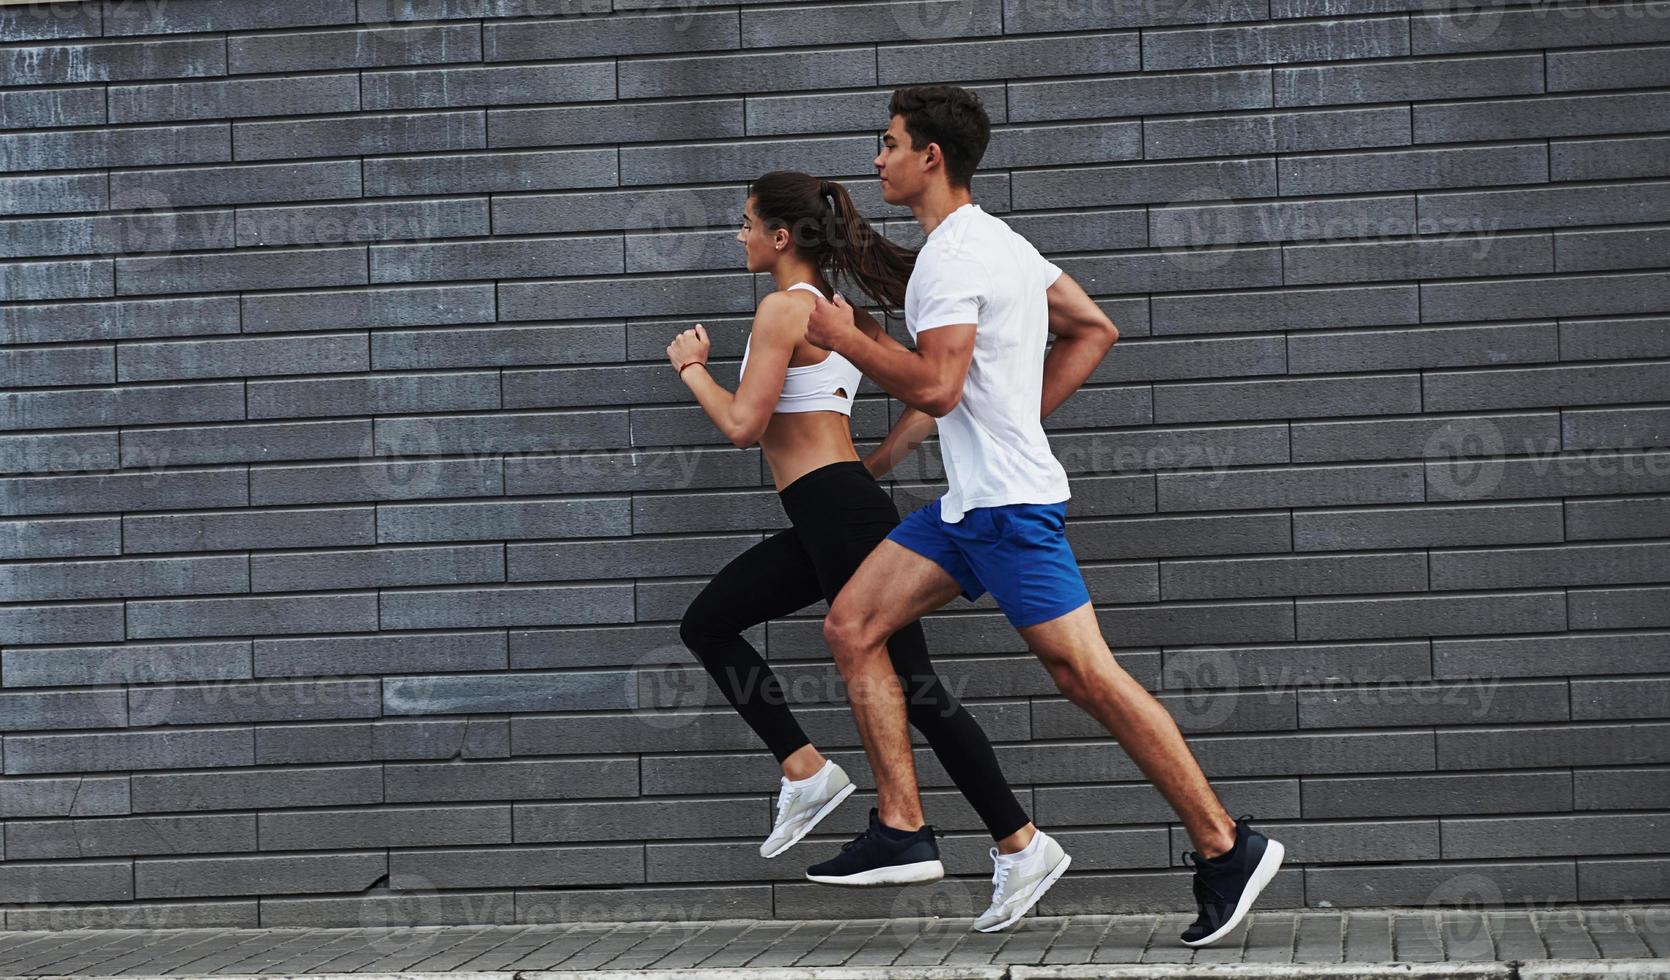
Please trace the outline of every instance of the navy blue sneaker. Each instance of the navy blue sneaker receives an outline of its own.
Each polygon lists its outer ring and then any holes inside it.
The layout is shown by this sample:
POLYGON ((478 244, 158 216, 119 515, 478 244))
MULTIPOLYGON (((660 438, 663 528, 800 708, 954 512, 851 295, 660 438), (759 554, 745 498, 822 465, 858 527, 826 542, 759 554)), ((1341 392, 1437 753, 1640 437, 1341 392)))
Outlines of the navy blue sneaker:
POLYGON ((1249 813, 1236 820, 1236 841, 1230 851, 1214 859, 1206 858, 1194 851, 1184 851, 1182 860, 1196 869, 1192 885, 1199 916, 1181 935, 1182 944, 1192 947, 1206 946, 1225 936, 1241 922, 1262 890, 1274 876, 1282 863, 1285 851, 1284 846, 1250 827, 1252 817, 1249 813))
POLYGON ((929 824, 902 838, 891 837, 883 832, 877 808, 871 807, 868 829, 842 846, 841 852, 831 859, 809 867, 805 875, 808 880, 825 884, 860 887, 931 882, 944 876, 934 829, 929 824))

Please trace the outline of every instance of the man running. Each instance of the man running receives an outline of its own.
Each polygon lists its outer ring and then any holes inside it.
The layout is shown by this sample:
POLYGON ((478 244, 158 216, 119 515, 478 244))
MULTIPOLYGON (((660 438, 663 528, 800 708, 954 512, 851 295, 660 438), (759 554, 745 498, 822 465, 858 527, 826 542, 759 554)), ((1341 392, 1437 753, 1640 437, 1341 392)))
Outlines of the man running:
MULTIPOLYGON (((854 714, 877 785, 880 823, 807 874, 813 880, 837 884, 864 882, 876 868, 921 858, 923 820, 903 699, 884 644, 894 631, 963 595, 973 602, 987 591, 1051 674, 1060 692, 1103 724, 1177 813, 1195 848, 1182 856, 1195 869, 1193 888, 1200 915, 1179 937, 1188 947, 1210 944, 1232 931, 1282 863, 1284 847, 1249 826, 1250 814, 1233 821, 1219 801, 1166 709, 1114 661, 1064 531, 1069 484, 1040 423, 1089 377, 1119 333, 1083 289, 1005 223, 971 202, 970 181, 990 139, 990 123, 977 95, 956 86, 922 86, 895 90, 889 103, 890 122, 875 161, 885 202, 909 207, 927 235, 908 284, 904 312, 914 351, 882 333, 874 339, 856 327, 847 301, 817 299, 806 337, 813 343, 841 354, 908 408, 898 425, 912 425, 912 412, 934 417, 949 489, 944 496, 910 514, 868 555, 830 606, 824 635, 847 681, 854 714), (1046 333, 1057 337, 1046 356, 1046 333)), ((999 861, 994 902, 1022 915, 1060 875, 1060 849, 999 861)))

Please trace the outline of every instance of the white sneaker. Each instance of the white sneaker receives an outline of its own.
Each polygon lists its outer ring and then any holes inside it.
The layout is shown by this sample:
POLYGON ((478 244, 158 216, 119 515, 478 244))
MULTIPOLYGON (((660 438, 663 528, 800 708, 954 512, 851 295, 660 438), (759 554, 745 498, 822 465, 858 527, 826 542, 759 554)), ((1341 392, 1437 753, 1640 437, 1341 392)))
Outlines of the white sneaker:
POLYGON ((1071 859, 1054 839, 1037 830, 1034 839, 1023 851, 1008 855, 1001 854, 994 846, 989 851, 994 863, 993 892, 991 906, 975 920, 974 929, 983 932, 994 932, 1007 928, 1028 912, 1069 867, 1071 859))
POLYGON ((804 781, 792 782, 786 777, 782 777, 774 828, 759 849, 762 857, 771 858, 780 855, 802 839, 844 800, 854 792, 856 788, 842 768, 829 759, 822 769, 804 781))

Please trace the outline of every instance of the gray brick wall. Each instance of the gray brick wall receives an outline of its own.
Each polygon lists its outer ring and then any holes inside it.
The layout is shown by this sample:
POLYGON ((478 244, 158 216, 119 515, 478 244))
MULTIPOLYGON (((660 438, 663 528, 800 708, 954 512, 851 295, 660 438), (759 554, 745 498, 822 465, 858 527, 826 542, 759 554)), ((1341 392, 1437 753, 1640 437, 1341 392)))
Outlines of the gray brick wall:
MULTIPOLYGON (((6 927, 439 923, 977 912, 990 874, 979 823, 928 753, 917 761, 953 879, 929 889, 847 893, 797 880, 869 804, 861 793, 823 842, 762 862, 777 772, 677 641, 676 619, 722 562, 786 523, 757 449, 735 450, 705 421, 663 360, 671 333, 701 319, 715 334, 717 375, 730 384, 760 288, 730 242, 745 180, 781 166, 838 178, 901 241, 921 238, 907 212, 882 202, 869 165, 894 85, 955 80, 980 92, 997 124, 975 199, 1029 236, 1103 302, 1123 340, 1046 427, 1073 480, 1070 533, 1117 659, 1172 710, 1232 813, 1253 812, 1291 848, 1270 907, 1611 902, 1670 898, 1670 3, 1454 6, 1395 0, 1217 0, 1207 4, 989 0, 776 4, 647 0, 115 0, 0 5, 0 508, 0 904, 6 927)), ((1182 829, 1125 754, 1061 698, 987 598, 928 619, 933 652, 994 738, 1022 799, 1077 857, 1042 911, 1189 908, 1182 829)), ((780 665, 816 741, 870 784, 817 624, 822 604, 749 633, 780 665)), ((903 512, 943 489, 933 441, 888 481, 903 512)), ((853 426, 867 449, 900 407, 866 381, 853 426)))

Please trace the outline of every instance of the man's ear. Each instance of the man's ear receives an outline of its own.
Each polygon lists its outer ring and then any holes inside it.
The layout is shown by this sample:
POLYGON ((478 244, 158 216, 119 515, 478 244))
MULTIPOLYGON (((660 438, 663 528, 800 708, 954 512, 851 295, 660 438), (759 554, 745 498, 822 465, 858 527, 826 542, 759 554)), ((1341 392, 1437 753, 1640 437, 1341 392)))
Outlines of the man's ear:
POLYGON ((943 166, 944 158, 943 150, 937 142, 930 142, 925 149, 924 163, 927 169, 931 170, 936 166, 943 166))

